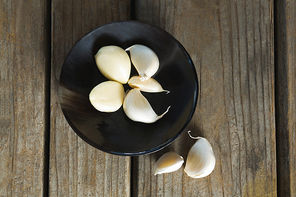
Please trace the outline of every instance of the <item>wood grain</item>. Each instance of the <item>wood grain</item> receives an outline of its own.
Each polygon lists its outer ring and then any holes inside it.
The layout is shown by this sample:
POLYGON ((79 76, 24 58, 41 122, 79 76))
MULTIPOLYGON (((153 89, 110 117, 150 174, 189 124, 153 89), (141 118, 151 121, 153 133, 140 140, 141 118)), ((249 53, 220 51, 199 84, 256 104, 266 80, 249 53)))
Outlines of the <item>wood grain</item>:
POLYGON ((200 91, 198 103, 194 117, 184 133, 171 145, 163 151, 156 154, 139 157, 135 162, 134 179, 134 196, 276 196, 277 187, 276 170, 276 152, 274 90, 273 1, 263 0, 249 0, 237 1, 233 0, 209 1, 142 1, 135 1, 135 16, 137 20, 141 20, 165 29, 181 42, 188 51, 195 64, 200 84, 200 91), (202 179, 191 179, 183 171, 184 167, 171 174, 153 176, 153 168, 156 160, 165 152, 169 150, 177 152, 185 158, 194 141, 189 138, 186 131, 191 129, 193 135, 206 137, 212 145, 217 161, 215 169, 211 175, 202 179))
POLYGON ((49 46, 47 40, 49 36, 45 27, 48 25, 48 7, 45 2, 36 0, 28 1, 4 1, 0 0, 0 7, 0 89, 0 167, 1 171, 0 176, 0 196, 43 196, 44 190, 46 183, 44 173, 45 165, 45 145, 47 126, 46 121, 47 117, 46 104, 46 98, 47 82, 46 72, 50 59, 48 52, 49 46))
POLYGON ((296 96, 296 70, 295 68, 296 58, 296 3, 295 1, 276 1, 276 14, 275 18, 276 22, 276 46, 275 50, 276 54, 276 93, 277 141, 277 161, 278 183, 278 196, 296 196, 296 176, 295 172, 296 166, 295 159, 296 155, 295 142, 296 138, 295 134, 296 128, 296 102, 295 104, 296 96))
POLYGON ((75 42, 85 34, 97 27, 106 23, 119 20, 126 20, 130 18, 130 1, 126 0, 124 1, 114 0, 110 1, 98 0, 79 0, 75 1, 67 0, 52 0, 52 57, 51 70, 52 74, 51 83, 51 122, 50 145, 50 153, 49 196, 130 196, 130 157, 123 157, 111 155, 100 151, 92 147, 78 137, 69 126, 62 114, 59 103, 58 92, 58 81, 62 65, 67 53, 75 42))

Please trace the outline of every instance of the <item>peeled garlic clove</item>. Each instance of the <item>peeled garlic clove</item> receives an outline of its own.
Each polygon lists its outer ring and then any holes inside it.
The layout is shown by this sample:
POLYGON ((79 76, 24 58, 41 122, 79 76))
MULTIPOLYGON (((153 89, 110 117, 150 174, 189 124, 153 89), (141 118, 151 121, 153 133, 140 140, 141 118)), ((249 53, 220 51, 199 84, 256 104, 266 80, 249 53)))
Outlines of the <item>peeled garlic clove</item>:
POLYGON ((181 167, 184 162, 184 161, 183 157, 182 157, 176 153, 172 152, 168 152, 161 156, 156 163, 154 169, 154 175, 166 173, 173 172, 177 170, 181 167))
POLYGON ((113 112, 118 110, 121 106, 123 102, 124 96, 124 90, 123 85, 117 82, 113 81, 107 81, 101 83, 92 89, 92 90, 89 95, 89 99, 92 105, 98 110, 102 112, 113 112))
POLYGON ((118 81, 119 82, 123 84, 127 83, 128 80, 130 75, 131 69, 131 64, 130 59, 127 53, 121 48, 117 46, 109 45, 111 46, 105 46, 100 49, 95 56, 96 63, 100 71, 104 76, 110 80, 118 81))
POLYGON ((152 123, 163 117, 168 111, 170 107, 162 114, 159 116, 155 113, 148 101, 141 93, 139 89, 133 89, 128 92, 128 93, 125 98, 123 104, 123 109, 126 115, 132 120, 137 122, 148 123, 152 123))
POLYGON ((133 77, 129 79, 128 83, 130 87, 134 88, 138 88, 142 91, 147 92, 165 92, 169 93, 169 91, 168 90, 164 90, 162 87, 155 79, 151 78, 148 79, 143 81, 142 82, 141 77, 137 76, 133 76, 133 77))
POLYGON ((211 146, 207 139, 200 137, 199 136, 197 142, 193 145, 188 154, 184 171, 185 171, 187 175, 193 178, 201 178, 207 176, 214 170, 215 164, 215 157, 211 146))
POLYGON ((132 62, 140 76, 141 76, 141 80, 145 80, 151 77, 155 74, 159 67, 159 60, 157 56, 154 51, 144 45, 136 44, 126 49, 126 51, 130 51, 130 54, 132 62))

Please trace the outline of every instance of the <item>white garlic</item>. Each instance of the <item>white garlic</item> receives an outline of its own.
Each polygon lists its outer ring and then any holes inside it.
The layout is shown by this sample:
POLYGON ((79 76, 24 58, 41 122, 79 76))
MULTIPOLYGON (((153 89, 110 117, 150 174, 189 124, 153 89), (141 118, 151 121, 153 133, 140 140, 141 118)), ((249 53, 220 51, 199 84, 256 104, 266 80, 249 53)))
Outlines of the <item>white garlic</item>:
POLYGON ((101 73, 108 79, 117 81, 123 84, 127 83, 128 80, 130 76, 131 68, 131 64, 130 59, 127 53, 121 48, 117 46, 109 45, 111 46, 105 46, 100 49, 95 56, 96 63, 101 73))
POLYGON ((128 83, 130 87, 134 88, 138 88, 142 91, 147 92, 165 92, 169 93, 169 91, 168 90, 164 90, 162 87, 155 79, 151 78, 148 79, 143 81, 140 76, 133 76, 133 77, 129 79, 128 83))
POLYGON ((161 156, 156 163, 154 169, 154 175, 166 173, 173 172, 177 170, 181 167, 184 162, 184 160, 181 156, 174 152, 168 152, 161 156))
POLYGON ((135 89, 130 90, 126 96, 123 103, 123 109, 126 115, 132 120, 137 122, 148 123, 152 123, 163 117, 168 111, 170 107, 162 114, 159 116, 155 113, 148 101, 141 93, 139 89, 135 87, 135 89))
POLYGON ((201 178, 207 176, 214 170, 215 164, 215 157, 212 148, 211 144, 209 143, 207 139, 201 137, 198 137, 193 139, 198 139, 196 143, 193 145, 188 154, 184 171, 185 171, 187 175, 193 178, 201 178))
POLYGON ((141 80, 145 80, 151 77, 155 74, 159 67, 159 60, 155 52, 148 47, 144 46, 145 45, 136 44, 126 49, 126 51, 130 51, 130 54, 132 62, 140 76, 141 76, 141 80))
POLYGON ((93 88, 89 95, 89 99, 92 105, 98 110, 102 112, 113 112, 118 110, 121 106, 123 102, 124 96, 124 90, 123 85, 115 81, 107 81, 101 83, 93 88))

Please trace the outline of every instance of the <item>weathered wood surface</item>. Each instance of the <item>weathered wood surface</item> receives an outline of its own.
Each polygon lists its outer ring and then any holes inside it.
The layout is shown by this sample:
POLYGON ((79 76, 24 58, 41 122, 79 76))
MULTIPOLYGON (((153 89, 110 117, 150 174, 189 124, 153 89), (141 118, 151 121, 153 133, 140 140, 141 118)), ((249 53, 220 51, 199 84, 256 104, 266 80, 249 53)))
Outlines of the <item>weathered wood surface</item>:
POLYGON ((111 155, 100 151, 92 147, 78 137, 71 129, 63 116, 62 112, 59 105, 58 94, 58 81, 62 65, 67 53, 75 42, 85 34, 97 27, 106 23, 119 20, 126 20, 130 18, 130 3, 128 0, 124 1, 118 0, 107 1, 97 0, 93 1, 87 0, 52 0, 52 58, 51 69, 52 73, 51 82, 51 113, 50 146, 50 162, 49 185, 49 196, 130 196, 130 157, 123 157, 111 155))
POLYGON ((277 1, 276 8, 276 16, 275 20, 276 24, 276 41, 275 45, 276 57, 276 101, 277 133, 277 148, 278 194, 280 196, 296 196, 296 165, 295 161, 296 157, 296 147, 295 145, 296 137, 296 73, 296 2, 295 1, 282 0, 284 1, 277 1))
POLYGON ((1 0, 0 5, 0 115, 0 196, 42 196, 46 182, 44 182, 45 154, 46 126, 46 95, 46 78, 46 71, 49 64, 49 57, 48 53, 49 47, 47 40, 48 36, 46 27, 49 21, 47 17, 48 8, 46 3, 42 1, 9 1, 1 0))
POLYGON ((273 12, 273 1, 263 0, 223 1, 149 1, 137 0, 135 4, 135 16, 137 20, 141 20, 160 27, 166 30, 177 38, 189 52, 195 64, 200 84, 200 93, 197 108, 194 116, 187 129, 192 130, 192 134, 206 137, 212 145, 217 161, 215 169, 211 175, 202 179, 191 179, 183 171, 184 167, 174 173, 163 175, 153 176, 153 167, 160 155, 169 150, 175 151, 185 158, 194 141, 189 138, 185 131, 174 143, 160 153, 140 157, 135 161, 134 178, 135 196, 276 196, 277 189, 276 164, 275 123, 274 89, 273 12))
POLYGON ((295 140, 296 74, 295 68, 296 20, 296 1, 275 1, 275 15, 273 12, 273 1, 263 0, 193 1, 154 0, 150 1, 136 0, 88 1, 53 0, 51 7, 48 1, 1 1, 0 2, 0 167, 0 196, 74 196, 243 196, 296 196, 295 140), (206 137, 212 145, 217 159, 216 168, 210 176, 197 180, 189 178, 183 171, 184 166, 176 172, 164 175, 153 176, 154 164, 161 155, 169 150, 177 152, 186 159, 187 153, 195 141, 190 139, 185 131, 173 144, 158 153, 134 158, 132 166, 129 157, 120 157, 101 152, 88 145, 71 130, 63 116, 59 105, 57 92, 59 73, 66 54, 79 38, 94 28, 112 21, 130 19, 131 13, 134 19, 144 21, 164 29, 176 37, 188 51, 195 64, 200 84, 200 93, 196 112, 186 130, 192 130, 192 135, 206 137), (49 69, 51 63, 51 77, 49 90, 49 69), (273 20, 275 16, 275 37, 273 33, 273 20), (50 143, 50 151, 48 154, 46 143, 50 143), (47 108, 50 94, 50 112, 47 108), (50 142, 47 137, 50 127, 50 142), (50 160, 46 161, 49 153, 50 160))

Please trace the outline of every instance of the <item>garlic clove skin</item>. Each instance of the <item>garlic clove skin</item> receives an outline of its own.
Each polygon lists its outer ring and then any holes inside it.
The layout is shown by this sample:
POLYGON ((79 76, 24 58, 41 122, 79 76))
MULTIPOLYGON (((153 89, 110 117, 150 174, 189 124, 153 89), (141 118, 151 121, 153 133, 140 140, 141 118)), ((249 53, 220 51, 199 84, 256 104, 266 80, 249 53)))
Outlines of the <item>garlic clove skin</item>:
POLYGON ((129 79, 128 83, 130 87, 135 88, 139 88, 141 91, 146 92, 156 92, 154 93, 161 92, 165 92, 169 93, 169 91, 168 90, 164 90, 162 87, 155 79, 151 78, 148 79, 143 81, 140 76, 133 76, 133 77, 129 79))
POLYGON ((93 88, 89 95, 89 99, 91 103, 98 111, 105 112, 112 112, 116 111, 121 107, 123 102, 124 96, 125 95, 123 85, 115 81, 107 81, 101 83, 93 88))
POLYGON ((200 137, 190 150, 187 157, 185 169, 184 170, 187 175, 193 178, 200 178, 208 176, 214 169, 215 165, 215 157, 211 146, 207 139, 203 138, 200 137))
POLYGON ((95 56, 96 63, 98 68, 100 71, 107 79, 117 81, 123 84, 127 83, 129 79, 131 70, 131 64, 130 59, 127 53, 121 48, 117 46, 109 45, 111 46, 105 46, 99 49, 99 50, 95 56))
POLYGON ((144 46, 145 45, 136 44, 126 49, 126 51, 129 51, 130 53, 131 60, 136 69, 138 73, 141 77, 141 80, 145 80, 153 76, 157 71, 159 67, 159 60, 157 56, 153 50, 148 47, 144 46))
POLYGON ((173 172, 177 170, 183 165, 184 161, 183 157, 174 152, 167 152, 159 158, 155 164, 154 171, 154 175, 160 174, 173 172))
POLYGON ((168 108, 164 113, 158 116, 154 111, 146 98, 143 96, 138 88, 134 88, 136 89, 131 89, 126 96, 123 103, 123 109, 126 115, 132 120, 136 122, 149 123, 153 123, 164 116, 168 111, 170 107, 170 105, 168 108))

